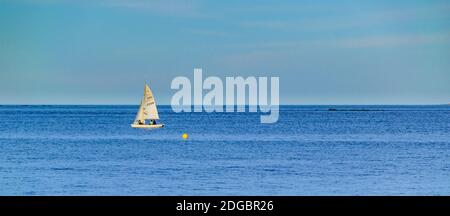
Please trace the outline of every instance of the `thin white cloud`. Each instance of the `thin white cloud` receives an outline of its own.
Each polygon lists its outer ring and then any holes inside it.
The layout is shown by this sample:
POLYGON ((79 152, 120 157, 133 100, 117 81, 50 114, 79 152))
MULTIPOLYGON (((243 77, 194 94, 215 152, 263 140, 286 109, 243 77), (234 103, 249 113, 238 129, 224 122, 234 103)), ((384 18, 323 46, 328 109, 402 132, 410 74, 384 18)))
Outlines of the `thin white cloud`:
POLYGON ((296 49, 308 47, 335 48, 359 48, 382 47, 411 46, 429 44, 450 44, 450 32, 436 32, 438 33, 416 34, 395 34, 387 35, 365 36, 357 36, 341 38, 321 39, 307 39, 292 41, 276 41, 260 43, 243 43, 231 45, 230 46, 255 49, 279 49, 281 50, 289 48, 296 49))
POLYGON ((354 48, 377 47, 388 47, 408 45, 414 45, 435 44, 450 43, 450 32, 445 33, 425 34, 417 34, 395 35, 391 36, 387 35, 379 36, 361 37, 357 38, 351 38, 340 40, 331 41, 330 45, 338 47, 349 48, 354 48))
POLYGON ((279 28, 292 28, 298 25, 299 23, 300 22, 282 21, 244 21, 240 23, 241 28, 242 27, 259 28, 281 29, 279 28))
POLYGON ((232 35, 230 32, 216 30, 204 29, 197 29, 189 28, 191 29, 186 29, 184 30, 195 35, 211 37, 226 37, 232 35))
POLYGON ((245 28, 253 28, 275 30, 297 31, 298 30, 310 31, 343 30, 357 28, 369 28, 375 26, 390 24, 401 24, 409 22, 424 21, 430 21, 438 19, 450 20, 450 4, 435 4, 425 7, 417 7, 375 10, 353 12, 355 11, 346 11, 345 8, 337 13, 335 11, 333 16, 307 16, 303 18, 295 20, 290 19, 288 20, 271 19, 271 18, 264 20, 245 20, 238 23, 238 26, 245 28))

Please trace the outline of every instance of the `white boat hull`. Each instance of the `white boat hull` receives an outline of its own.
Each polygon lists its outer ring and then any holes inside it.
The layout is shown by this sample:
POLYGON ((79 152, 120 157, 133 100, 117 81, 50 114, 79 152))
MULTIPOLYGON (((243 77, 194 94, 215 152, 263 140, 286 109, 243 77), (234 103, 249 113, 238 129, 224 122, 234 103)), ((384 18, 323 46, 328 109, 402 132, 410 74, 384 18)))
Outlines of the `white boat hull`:
POLYGON ((160 128, 164 127, 164 124, 147 125, 132 124, 131 123, 131 127, 134 128, 150 129, 160 128))

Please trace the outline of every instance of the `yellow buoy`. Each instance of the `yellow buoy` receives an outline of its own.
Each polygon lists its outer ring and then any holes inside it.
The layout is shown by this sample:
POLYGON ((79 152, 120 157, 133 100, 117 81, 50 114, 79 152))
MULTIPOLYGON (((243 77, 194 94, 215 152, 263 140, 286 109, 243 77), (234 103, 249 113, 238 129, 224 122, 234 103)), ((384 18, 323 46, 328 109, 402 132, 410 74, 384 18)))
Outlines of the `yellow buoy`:
POLYGON ((188 134, 187 133, 183 133, 182 136, 182 138, 186 140, 187 138, 188 140, 188 134))

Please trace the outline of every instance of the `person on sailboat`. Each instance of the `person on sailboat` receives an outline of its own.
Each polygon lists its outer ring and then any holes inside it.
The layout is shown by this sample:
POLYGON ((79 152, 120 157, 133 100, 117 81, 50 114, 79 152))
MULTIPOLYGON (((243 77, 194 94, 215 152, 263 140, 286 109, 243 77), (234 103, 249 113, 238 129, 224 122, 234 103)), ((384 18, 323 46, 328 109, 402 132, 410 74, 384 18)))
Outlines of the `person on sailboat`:
POLYGON ((151 119, 150 121, 150 125, 156 125, 156 120, 151 119))
POLYGON ((138 124, 140 125, 144 125, 144 121, 143 123, 142 120, 138 120, 138 124))

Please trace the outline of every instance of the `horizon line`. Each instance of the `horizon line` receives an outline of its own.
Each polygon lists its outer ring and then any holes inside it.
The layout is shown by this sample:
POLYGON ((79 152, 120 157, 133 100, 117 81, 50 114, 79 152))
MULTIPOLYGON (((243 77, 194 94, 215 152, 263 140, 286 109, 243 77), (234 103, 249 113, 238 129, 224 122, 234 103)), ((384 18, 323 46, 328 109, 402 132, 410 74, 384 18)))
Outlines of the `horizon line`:
MULTIPOLYGON (((352 104, 348 103, 342 104, 299 104, 288 103, 284 104, 279 104, 279 106, 419 106, 417 105, 427 106, 450 105, 450 103, 434 104, 436 103, 422 103, 424 104, 416 103, 412 103, 394 104, 390 103, 368 104, 358 103, 352 104)), ((121 104, 93 104, 81 103, 77 104, 53 103, 43 104, 45 103, 27 104, 16 104, 10 103, 12 104, 6 103, 8 104, 0 104, 0 106, 139 106, 139 104, 129 104, 125 103, 121 104)), ((170 104, 157 104, 157 106, 173 106, 170 104)), ((243 105, 236 105, 236 104, 233 106, 251 106, 247 104, 243 105)), ((205 106, 203 105, 189 105, 192 106, 205 106)), ((228 106, 225 104, 221 106, 228 106)), ((256 106, 260 106, 258 105, 253 105, 256 106)))

